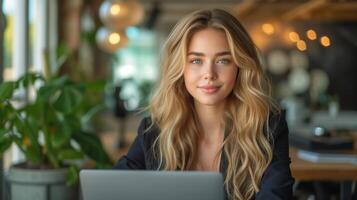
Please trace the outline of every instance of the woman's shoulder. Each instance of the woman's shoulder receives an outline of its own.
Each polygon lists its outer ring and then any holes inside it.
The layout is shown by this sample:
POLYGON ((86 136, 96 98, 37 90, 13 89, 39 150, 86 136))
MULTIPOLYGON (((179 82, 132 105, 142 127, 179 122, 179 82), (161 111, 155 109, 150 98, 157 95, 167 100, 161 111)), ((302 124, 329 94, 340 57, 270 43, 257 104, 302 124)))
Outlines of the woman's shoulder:
POLYGON ((149 116, 145 116, 147 117, 143 117, 139 125, 138 132, 138 137, 142 137, 144 144, 151 146, 154 142, 158 136, 160 132, 160 130, 158 127, 149 116))
POLYGON ((275 140, 281 134, 288 134, 288 127, 287 123, 285 119, 285 115, 284 115, 283 111, 278 111, 276 112, 271 112, 269 115, 268 123, 268 127, 267 127, 270 134, 274 139, 275 140))

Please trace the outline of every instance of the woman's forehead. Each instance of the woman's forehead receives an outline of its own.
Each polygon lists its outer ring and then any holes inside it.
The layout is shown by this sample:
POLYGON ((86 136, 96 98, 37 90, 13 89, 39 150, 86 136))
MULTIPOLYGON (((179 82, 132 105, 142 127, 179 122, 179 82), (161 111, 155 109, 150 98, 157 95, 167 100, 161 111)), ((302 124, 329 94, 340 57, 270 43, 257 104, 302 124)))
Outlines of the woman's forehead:
POLYGON ((191 38, 188 44, 188 48, 187 53, 189 54, 193 52, 202 54, 207 55, 226 54, 231 51, 230 50, 228 42, 226 35, 222 30, 211 28, 205 28, 194 33, 191 38))

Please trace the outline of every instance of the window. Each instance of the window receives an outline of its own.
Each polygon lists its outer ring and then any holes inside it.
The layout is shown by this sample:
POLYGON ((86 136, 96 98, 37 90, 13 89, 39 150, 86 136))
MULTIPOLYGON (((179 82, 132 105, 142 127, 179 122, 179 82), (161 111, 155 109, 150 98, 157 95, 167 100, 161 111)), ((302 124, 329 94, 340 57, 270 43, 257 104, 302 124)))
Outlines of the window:
MULTIPOLYGON (((35 56, 42 58, 38 53, 40 51, 35 51, 39 44, 38 40, 39 31, 40 31, 39 27, 43 26, 43 22, 37 19, 44 18, 41 14, 43 14, 40 9, 44 2, 43 0, 31 0, 27 1, 19 0, 3 0, 3 9, 6 20, 6 25, 4 35, 4 67, 3 80, 5 81, 19 78, 27 69, 35 68, 34 65, 35 56)), ((16 146, 13 146, 12 151, 5 155, 4 163, 6 169, 13 162, 19 162, 24 158, 16 146)))
POLYGON ((118 51, 116 54, 116 60, 113 64, 113 77, 114 85, 121 87, 120 97, 125 103, 125 108, 129 111, 133 111, 141 107, 146 106, 149 100, 152 87, 158 78, 158 72, 159 68, 158 61, 158 44, 156 34, 152 31, 141 29, 134 27, 129 27, 126 32, 129 38, 129 42, 127 47, 118 51))
POLYGON ((4 70, 3 79, 7 80, 11 79, 12 75, 11 76, 12 57, 12 53, 11 55, 12 50, 13 32, 13 27, 14 21, 13 23, 14 17, 14 3, 16 2, 9 0, 4 0, 3 3, 3 10, 5 17, 5 21, 4 42, 4 63, 3 61, 4 66, 4 70))

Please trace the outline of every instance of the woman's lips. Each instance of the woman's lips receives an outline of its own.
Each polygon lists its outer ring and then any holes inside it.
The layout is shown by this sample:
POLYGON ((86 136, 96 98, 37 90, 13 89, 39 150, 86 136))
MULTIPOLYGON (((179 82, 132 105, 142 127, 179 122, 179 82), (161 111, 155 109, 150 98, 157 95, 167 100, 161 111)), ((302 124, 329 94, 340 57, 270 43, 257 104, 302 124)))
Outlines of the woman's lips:
POLYGON ((207 94, 211 94, 217 92, 219 90, 220 86, 199 86, 199 89, 203 92, 207 94))

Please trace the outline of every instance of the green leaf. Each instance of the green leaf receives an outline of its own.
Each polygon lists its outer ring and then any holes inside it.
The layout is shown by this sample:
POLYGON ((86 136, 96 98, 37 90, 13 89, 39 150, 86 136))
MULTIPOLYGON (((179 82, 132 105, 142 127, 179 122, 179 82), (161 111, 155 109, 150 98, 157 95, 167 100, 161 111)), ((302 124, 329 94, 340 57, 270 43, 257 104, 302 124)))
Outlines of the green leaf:
POLYGON ((1 84, 0 85, 0 100, 3 101, 11 98, 15 89, 16 89, 16 82, 12 81, 7 81, 9 82, 5 82, 1 84))
POLYGON ((56 110, 52 107, 54 106, 52 106, 47 103, 46 104, 45 106, 44 104, 44 125, 48 127, 53 126, 59 122, 57 121, 60 121, 59 117, 56 112, 56 110))
POLYGON ((80 117, 78 117, 73 114, 71 115, 66 115, 65 118, 65 123, 66 123, 71 127, 72 133, 76 132, 80 132, 82 127, 81 126, 81 122, 79 118, 80 117))
POLYGON ((56 50, 56 64, 54 70, 55 70, 54 74, 55 76, 59 74, 58 73, 61 67, 66 61, 71 54, 71 50, 67 44, 63 42, 60 42, 57 49, 56 50))
POLYGON ((25 156, 26 156, 27 160, 31 161, 32 164, 36 165, 40 165, 41 161, 41 155, 37 148, 34 147, 34 146, 30 146, 26 148, 24 152, 25 156))
POLYGON ((58 77, 54 79, 53 79, 46 84, 49 86, 58 88, 62 88, 62 87, 71 83, 71 81, 68 76, 64 75, 59 77, 58 77))
POLYGON ((67 123, 62 123, 55 131, 51 133, 52 137, 51 141, 52 143, 53 148, 57 149, 66 144, 69 143, 70 137, 71 139, 72 131, 70 125, 67 123))
POLYGON ((55 79, 49 80, 51 81, 46 82, 46 84, 39 89, 38 94, 38 98, 40 98, 47 102, 51 102, 51 103, 57 100, 59 95, 57 94, 61 93, 62 89, 67 85, 71 83, 68 77, 66 76, 62 76, 55 79))
POLYGON ((3 155, 6 150, 11 146, 12 142, 11 138, 7 137, 0 137, 0 157, 1 159, 3 155))
POLYGON ((100 112, 106 109, 106 108, 105 104, 100 104, 98 105, 93 107, 86 113, 84 115, 81 120, 81 123, 85 124, 90 122, 91 119, 100 112))
POLYGON ((27 119, 23 119, 18 116, 14 121, 17 130, 21 137, 19 140, 15 140, 16 144, 22 149, 27 159, 36 165, 39 165, 41 161, 41 150, 40 145, 38 141, 38 132, 34 130, 33 126, 32 126, 28 124, 27 119))
POLYGON ((26 111, 26 116, 29 117, 33 118, 38 122, 43 122, 44 120, 44 114, 45 102, 42 100, 38 98, 37 101, 32 104, 28 104, 24 109, 25 113, 26 111))
POLYGON ((69 167, 66 178, 67 182, 65 183, 69 186, 71 186, 77 184, 78 180, 78 178, 79 168, 76 166, 73 165, 69 167))
POLYGON ((44 130, 44 140, 45 154, 49 160, 52 166, 56 168, 58 168, 60 165, 58 158, 54 155, 56 155, 51 142, 51 137, 50 133, 46 130, 44 130))
POLYGON ((41 99, 42 101, 49 102, 51 98, 52 99, 56 97, 56 93, 58 90, 56 87, 47 85, 45 86, 44 86, 39 89, 37 99, 41 99))
POLYGON ((9 103, 5 101, 6 102, 0 102, 0 127, 4 127, 6 123, 10 120, 8 114, 9 110, 11 109, 11 105, 7 104, 9 103))
POLYGON ((64 149, 59 151, 57 157, 58 155, 58 159, 62 161, 67 160, 76 160, 83 159, 84 155, 83 152, 78 151, 74 149, 64 149))
POLYGON ((79 105, 82 100, 83 96, 83 92, 77 87, 73 87, 68 86, 64 87, 59 97, 55 103, 54 104, 54 108, 55 106, 56 110, 61 111, 64 113, 69 113, 73 110, 79 105))
POLYGON ((0 140, 7 132, 7 130, 3 128, 0 128, 0 140))
POLYGON ((24 119, 19 116, 21 115, 15 115, 18 117, 14 119, 14 122, 17 130, 21 135, 23 140, 27 138, 29 141, 33 153, 38 153, 36 154, 40 155, 40 146, 38 140, 38 131, 37 127, 36 122, 30 123, 27 121, 31 118, 29 117, 24 119))
POLYGON ((20 81, 23 87, 27 87, 34 84, 36 81, 40 79, 40 80, 44 80, 42 76, 40 74, 36 73, 29 73, 25 74, 21 79, 20 77, 20 81))
POLYGON ((22 143, 22 138, 18 136, 12 135, 11 136, 12 140, 17 146, 17 148, 18 146, 23 153, 24 151, 22 143))
POLYGON ((105 88, 106 84, 107 81, 105 80, 101 80, 93 82, 88 82, 84 84, 86 89, 87 89, 92 92, 103 92, 105 88))
POLYGON ((93 134, 84 132, 79 132, 81 133, 74 134, 73 136, 75 140, 81 147, 84 153, 90 157, 92 159, 97 162, 102 163, 111 163, 111 161, 104 149, 101 142, 97 136, 93 134))

